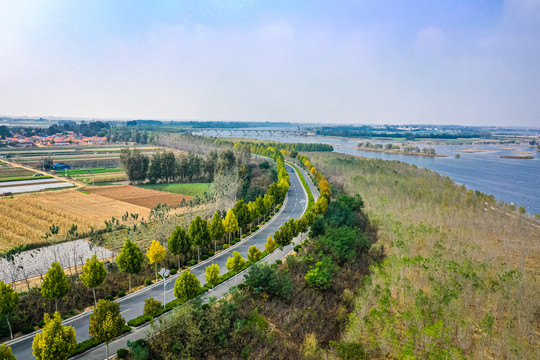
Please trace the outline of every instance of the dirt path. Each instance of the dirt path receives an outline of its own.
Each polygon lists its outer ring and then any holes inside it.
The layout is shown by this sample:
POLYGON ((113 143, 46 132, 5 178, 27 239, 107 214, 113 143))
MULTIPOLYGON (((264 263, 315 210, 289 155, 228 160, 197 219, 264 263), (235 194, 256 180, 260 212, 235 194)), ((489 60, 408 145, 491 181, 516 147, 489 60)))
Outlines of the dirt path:
MULTIPOLYGON (((59 176, 55 174, 47 174, 47 176, 50 176, 59 180, 65 182, 73 183, 76 187, 76 188, 80 188, 85 186, 88 184, 85 184, 76 180, 72 179, 68 179, 62 176, 59 176)), ((18 164, 6 159, 2 159, 2 161, 12 166, 20 168, 39 173, 39 172, 44 173, 31 167, 26 166, 18 164)))

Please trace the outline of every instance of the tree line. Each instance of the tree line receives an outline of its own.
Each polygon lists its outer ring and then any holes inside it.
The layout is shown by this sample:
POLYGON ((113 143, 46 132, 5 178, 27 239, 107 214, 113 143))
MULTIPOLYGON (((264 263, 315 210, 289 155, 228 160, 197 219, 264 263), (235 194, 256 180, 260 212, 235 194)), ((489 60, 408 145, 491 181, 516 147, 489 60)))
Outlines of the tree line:
POLYGON ((161 181, 167 183, 180 180, 185 182, 200 181, 209 182, 213 181, 215 174, 225 172, 236 168, 237 164, 243 161, 248 161, 250 154, 246 155, 239 152, 236 153, 231 150, 225 150, 218 155, 217 151, 211 151, 204 157, 195 154, 190 152, 187 156, 176 157, 174 153, 170 151, 160 151, 155 153, 150 157, 146 155, 138 149, 123 148, 120 152, 120 162, 122 166, 126 171, 129 181, 135 183, 140 183, 148 180, 153 183, 161 181))

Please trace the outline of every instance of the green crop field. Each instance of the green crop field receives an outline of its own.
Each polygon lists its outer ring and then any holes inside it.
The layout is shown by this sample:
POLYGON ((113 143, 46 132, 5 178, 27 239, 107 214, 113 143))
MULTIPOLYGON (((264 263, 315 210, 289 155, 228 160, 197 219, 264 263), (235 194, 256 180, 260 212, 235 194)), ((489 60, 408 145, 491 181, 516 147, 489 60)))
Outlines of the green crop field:
POLYGON ((118 168, 89 168, 87 169, 78 169, 68 170, 67 173, 69 176, 80 175, 87 175, 91 173, 97 174, 102 173, 107 173, 120 172, 124 171, 124 169, 118 168))
POLYGON ((210 192, 210 183, 175 183, 173 184, 143 184, 138 186, 143 188, 161 191, 173 193, 190 196, 198 196, 203 199, 205 192, 210 192))

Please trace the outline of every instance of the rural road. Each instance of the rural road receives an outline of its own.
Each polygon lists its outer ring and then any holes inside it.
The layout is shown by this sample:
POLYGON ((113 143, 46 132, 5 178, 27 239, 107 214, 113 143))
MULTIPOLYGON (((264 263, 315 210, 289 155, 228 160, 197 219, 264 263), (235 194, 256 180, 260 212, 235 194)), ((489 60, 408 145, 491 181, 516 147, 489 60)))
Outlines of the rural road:
MULTIPOLYGON (((233 251, 238 251, 246 258, 248 248, 255 245, 264 251, 264 244, 268 236, 273 236, 274 232, 288 219, 301 217, 307 205, 307 196, 300 180, 293 170, 291 166, 287 165, 290 179, 290 186, 287 199, 280 212, 262 228, 241 242, 209 259, 191 267, 191 272, 195 274, 203 285, 206 267, 214 263, 220 265, 220 274, 226 273, 226 261, 231 256, 233 251)), ((159 282, 119 299, 122 315, 127 321, 143 314, 144 300, 149 297, 153 297, 163 303, 164 291, 163 282, 159 282)), ((12 348, 13 355, 18 359, 34 359, 32 352, 32 344, 34 333, 5 343, 12 348)), ((86 312, 70 319, 64 321, 64 325, 69 325, 75 328, 77 340, 79 342, 89 339, 88 328, 90 312, 86 312)), ((126 347, 126 341, 137 335, 134 339, 140 338, 144 336, 143 328, 135 329, 127 335, 115 341, 110 344, 111 354, 115 353, 117 348, 126 347)), ((89 359, 105 359, 105 347, 101 346, 75 357, 89 359)), ((169 302, 175 299, 173 292, 174 282, 178 274, 167 279, 165 286, 165 301, 169 302)), ((236 285, 228 282, 222 284, 211 291, 209 296, 218 296, 227 292, 230 286, 236 285)), ((292 245, 284 249, 275 251, 269 258, 280 258, 289 252, 292 245)), ((312 189, 313 184, 303 170, 305 180, 312 189)))

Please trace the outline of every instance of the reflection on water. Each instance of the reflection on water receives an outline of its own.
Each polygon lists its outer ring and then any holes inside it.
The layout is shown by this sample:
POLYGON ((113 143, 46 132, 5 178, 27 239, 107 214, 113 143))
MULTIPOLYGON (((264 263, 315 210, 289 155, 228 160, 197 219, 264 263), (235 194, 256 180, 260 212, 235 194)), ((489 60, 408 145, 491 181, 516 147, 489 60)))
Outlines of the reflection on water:
POLYGON ((336 152, 354 155, 387 160, 396 160, 435 170, 441 174, 449 176, 458 184, 464 184, 467 188, 481 191, 487 194, 492 194, 499 200, 525 207, 529 213, 540 213, 540 153, 536 153, 533 148, 513 145, 496 146, 492 145, 425 145, 434 148, 438 154, 446 155, 449 157, 427 157, 364 151, 355 148, 360 140, 323 137, 307 137, 281 136, 277 139, 269 136, 262 136, 257 139, 286 142, 328 143, 334 146, 336 152), (515 151, 533 151, 534 160, 498 158, 502 155, 516 155, 515 151), (464 152, 471 150, 487 150, 482 152, 464 152), (459 154, 460 158, 455 158, 455 154, 459 154))

